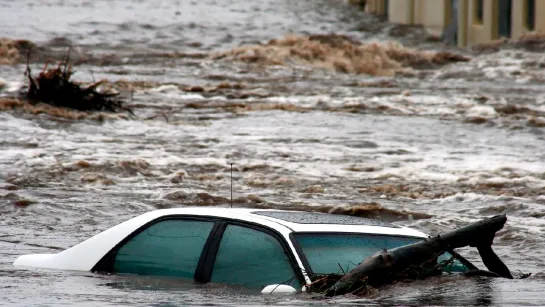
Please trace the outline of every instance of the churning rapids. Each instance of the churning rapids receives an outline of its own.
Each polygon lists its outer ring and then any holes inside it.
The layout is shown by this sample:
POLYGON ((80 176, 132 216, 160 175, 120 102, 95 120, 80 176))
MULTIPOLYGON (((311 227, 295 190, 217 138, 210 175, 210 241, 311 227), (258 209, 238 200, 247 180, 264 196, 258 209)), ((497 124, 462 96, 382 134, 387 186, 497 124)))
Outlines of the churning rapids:
MULTIPOLYGON (((105 276, 86 273, 14 269, 11 264, 19 254, 57 252, 131 217, 152 209, 189 205, 224 206, 230 197, 229 164, 234 163, 234 197, 237 206, 284 208, 342 212, 380 218, 434 233, 455 228, 493 214, 506 213, 509 221, 496 238, 494 248, 514 273, 533 273, 529 279, 511 280, 478 278, 461 281, 423 281, 386 288, 370 298, 336 297, 337 304, 544 305, 545 275, 545 78, 545 55, 515 45, 495 46, 477 51, 444 47, 417 27, 394 26, 360 12, 340 1, 324 0, 64 1, 0 0, 0 37, 29 40, 39 46, 30 62, 34 72, 42 70, 47 56, 59 60, 71 43, 76 80, 108 79, 130 102, 136 116, 84 113, 22 105, 7 98, 23 84, 26 55, 6 50, 0 72, 0 184, 0 305, 134 306, 213 305, 330 305, 332 301, 315 301, 305 294, 288 297, 266 297, 212 285, 196 286, 189 283, 152 278, 105 276)), ((475 250, 466 250, 461 253, 480 264, 475 250)), ((9 48, 8 39, 0 47, 9 48)))

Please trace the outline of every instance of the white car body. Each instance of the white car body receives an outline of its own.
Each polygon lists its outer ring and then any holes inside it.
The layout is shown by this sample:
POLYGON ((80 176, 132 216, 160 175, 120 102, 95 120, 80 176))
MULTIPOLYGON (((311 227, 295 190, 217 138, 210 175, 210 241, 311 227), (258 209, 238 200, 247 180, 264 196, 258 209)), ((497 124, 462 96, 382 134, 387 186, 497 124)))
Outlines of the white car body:
POLYGON ((290 239, 290 234, 297 232, 312 232, 376 234, 422 238, 428 238, 426 234, 416 230, 404 227, 357 225, 312 223, 312 221, 304 223, 296 223, 277 218, 255 214, 255 212, 277 212, 291 214, 299 211, 268 210, 257 209, 184 207, 186 208, 164 209, 147 212, 115 226, 96 235, 74 246, 56 254, 32 254, 19 256, 12 265, 19 267, 31 267, 66 270, 89 271, 108 253, 126 238, 145 225, 158 219, 173 216, 194 216, 211 217, 229 220, 246 222, 260 225, 273 229, 282 236, 289 246, 304 277, 306 283, 310 283, 310 277, 306 274, 300 255, 290 239))

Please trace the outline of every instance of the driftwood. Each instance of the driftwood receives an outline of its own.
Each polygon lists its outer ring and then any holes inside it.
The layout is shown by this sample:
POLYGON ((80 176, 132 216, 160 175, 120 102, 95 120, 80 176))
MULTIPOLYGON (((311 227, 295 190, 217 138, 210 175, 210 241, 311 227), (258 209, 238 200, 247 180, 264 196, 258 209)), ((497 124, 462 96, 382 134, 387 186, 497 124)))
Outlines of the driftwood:
POLYGON ((71 80, 73 72, 69 60, 70 50, 68 51, 64 61, 56 67, 48 69, 48 63, 46 63, 43 69, 37 76, 33 76, 29 65, 30 49, 27 56, 27 65, 25 73, 28 79, 29 83, 28 89, 25 94, 26 98, 31 102, 40 102, 59 107, 67 108, 82 111, 104 111, 111 112, 126 111, 134 115, 130 109, 125 106, 123 101, 115 98, 119 93, 108 90, 102 91, 98 91, 99 86, 103 85, 104 80, 93 83, 87 86, 83 86, 71 80))
POLYGON ((377 287, 403 279, 421 279, 427 276, 441 274, 441 270, 437 262, 437 257, 447 251, 455 255, 452 249, 468 246, 476 247, 489 271, 476 270, 473 265, 467 264, 472 271, 467 272, 467 276, 476 275, 497 276, 507 278, 513 278, 509 270, 494 252, 491 247, 496 232, 502 229, 507 220, 506 215, 499 215, 469 225, 465 227, 412 244, 389 250, 384 250, 366 259, 325 291, 325 295, 329 297, 351 293, 360 294, 368 287, 377 287))

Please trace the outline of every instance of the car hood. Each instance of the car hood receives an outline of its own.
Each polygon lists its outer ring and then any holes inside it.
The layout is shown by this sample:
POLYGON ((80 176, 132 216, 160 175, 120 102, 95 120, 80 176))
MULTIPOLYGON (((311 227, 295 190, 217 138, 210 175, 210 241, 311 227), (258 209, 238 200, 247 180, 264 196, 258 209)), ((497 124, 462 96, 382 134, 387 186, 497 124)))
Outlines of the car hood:
POLYGON ((13 264, 15 266, 33 267, 48 268, 57 268, 55 265, 55 258, 56 254, 29 254, 27 255, 23 255, 18 257, 13 264))

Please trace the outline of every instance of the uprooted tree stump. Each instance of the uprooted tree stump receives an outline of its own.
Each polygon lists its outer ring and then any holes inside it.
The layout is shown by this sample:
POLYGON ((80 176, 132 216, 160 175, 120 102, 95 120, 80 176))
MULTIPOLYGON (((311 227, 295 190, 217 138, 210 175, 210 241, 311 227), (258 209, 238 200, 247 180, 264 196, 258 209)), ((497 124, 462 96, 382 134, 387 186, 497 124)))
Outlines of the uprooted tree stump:
POLYGON ((368 287, 375 288, 403 280, 414 280, 423 279, 427 277, 441 275, 445 269, 454 259, 459 258, 453 249, 467 246, 476 247, 488 271, 479 270, 469 263, 463 263, 469 267, 470 271, 463 273, 467 276, 483 276, 502 277, 512 279, 513 277, 507 267, 494 252, 491 247, 496 232, 502 229, 507 220, 506 215, 499 215, 469 225, 465 227, 412 244, 389 250, 383 250, 366 259, 355 268, 345 275, 334 274, 313 276, 313 281, 308 287, 309 292, 322 293, 329 297, 348 294, 362 295, 366 294, 368 287), (454 255, 451 259, 437 263, 437 257, 445 252, 449 252, 454 255))
POLYGON ((125 111, 134 115, 130 109, 124 105, 124 101, 116 97, 120 94, 109 89, 100 92, 98 88, 105 83, 105 79, 86 86, 71 80, 73 72, 69 61, 70 49, 67 54, 64 62, 59 63, 57 67, 48 69, 47 62, 39 76, 33 76, 28 61, 30 54, 30 50, 27 59, 27 65, 25 73, 28 79, 29 83, 28 89, 24 95, 31 103, 36 103, 40 102, 54 106, 72 109, 80 111, 97 111, 116 112, 125 111))

